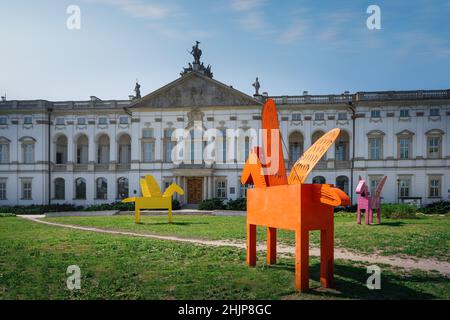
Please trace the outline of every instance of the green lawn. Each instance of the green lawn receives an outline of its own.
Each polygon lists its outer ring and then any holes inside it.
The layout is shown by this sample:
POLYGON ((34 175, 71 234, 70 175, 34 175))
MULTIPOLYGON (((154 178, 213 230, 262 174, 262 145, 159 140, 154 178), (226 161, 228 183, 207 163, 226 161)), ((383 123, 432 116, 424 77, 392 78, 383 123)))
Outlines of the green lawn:
MULTIPOLYGON (((347 215, 337 215, 335 219, 335 234, 336 246, 366 253, 378 253, 384 255, 391 255, 396 254, 420 257, 431 257, 438 260, 450 261, 450 215, 444 216, 424 216, 417 219, 383 219, 381 225, 357 225, 355 217, 347 215)), ((134 224, 134 217, 130 216, 96 217, 69 217, 45 218, 49 221, 86 226, 93 226, 101 228, 167 235, 177 235, 183 237, 188 237, 210 239, 232 239, 246 240, 245 217, 192 216, 180 215, 174 215, 174 222, 171 226, 167 222, 167 216, 142 216, 140 225, 134 224)), ((289 244, 294 244, 294 233, 281 230, 278 232, 280 241, 289 244)), ((311 232, 311 242, 314 246, 319 244, 319 232, 311 232)), ((264 240, 266 234, 264 228, 258 228, 258 240, 264 240)))
MULTIPOLYGON (((211 247, 134 237, 100 234, 48 226, 13 217, 0 218, 0 299, 283 299, 330 299, 338 298, 377 299, 417 299, 450 298, 450 281, 435 273, 407 272, 380 265, 382 269, 382 290, 368 290, 365 285, 368 276, 364 263, 352 263, 340 260, 336 260, 335 281, 336 291, 323 292, 316 290, 298 296, 294 291, 294 268, 293 259, 281 259, 278 265, 268 268, 260 256, 257 268, 247 268, 245 264, 245 251, 226 247, 211 247), (82 275, 81 290, 72 292, 65 288, 67 265, 80 265, 82 275)), ((176 217, 178 223, 185 221, 184 225, 177 224, 173 226, 143 224, 147 231, 154 231, 157 226, 179 230, 183 225, 189 230, 198 230, 194 221, 202 221, 201 217, 176 217)), ((311 259, 311 288, 318 288, 319 267, 317 259, 311 259)), ((132 217, 115 217, 110 220, 120 224, 132 217)), ((160 218, 144 217, 144 222, 154 221, 160 218)), ((210 225, 206 223, 202 227, 210 232, 210 225)), ((99 217, 88 221, 103 221, 99 217)), ((70 222, 77 220, 71 217, 70 222)))

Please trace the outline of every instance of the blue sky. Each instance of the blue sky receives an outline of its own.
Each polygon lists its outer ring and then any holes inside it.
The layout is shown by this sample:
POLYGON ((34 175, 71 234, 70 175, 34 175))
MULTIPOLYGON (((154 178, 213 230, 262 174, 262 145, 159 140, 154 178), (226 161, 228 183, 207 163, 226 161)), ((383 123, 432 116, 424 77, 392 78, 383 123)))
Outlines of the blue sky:
POLYGON ((146 94, 179 77, 179 72, 192 58, 188 53, 196 39, 201 41, 204 62, 211 65, 216 79, 249 94, 253 93, 252 82, 259 75, 262 90, 272 95, 297 95, 307 90, 312 94, 321 94, 379 90, 450 89, 450 0, 391 0, 387 1, 331 0, 306 0, 284 1, 256 0, 192 0, 188 1, 156 0, 49 0, 31 1, 0 1, 0 93, 12 99, 86 100, 92 95, 105 99, 125 99, 133 92, 135 78, 139 78, 142 93, 146 94), (381 8, 381 30, 370 30, 366 27, 367 7, 374 4, 381 8), (73 4, 81 8, 81 30, 66 29, 67 7, 73 4))

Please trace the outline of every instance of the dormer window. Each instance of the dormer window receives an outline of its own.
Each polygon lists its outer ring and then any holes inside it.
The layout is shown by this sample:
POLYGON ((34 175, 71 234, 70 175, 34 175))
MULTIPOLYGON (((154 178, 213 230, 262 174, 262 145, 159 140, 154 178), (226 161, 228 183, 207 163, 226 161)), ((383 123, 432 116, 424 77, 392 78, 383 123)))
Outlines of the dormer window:
POLYGON ((401 109, 400 112, 400 117, 405 118, 409 117, 410 116, 409 113, 409 109, 401 109))
POLYGON ((324 119, 324 113, 316 113, 315 116, 315 120, 318 121, 323 121, 324 119))
POLYGON ((381 111, 377 109, 378 110, 371 110, 371 118, 380 118, 381 116, 381 111))
POLYGON ((127 117, 123 116, 125 117, 120 117, 119 119, 119 123, 122 124, 128 124, 128 117, 127 117))
POLYGON ((430 116, 438 116, 440 115, 440 111, 439 108, 433 108, 431 109, 430 110, 430 116))
POLYGON ((24 124, 32 124, 32 118, 31 116, 28 116, 24 117, 24 124))

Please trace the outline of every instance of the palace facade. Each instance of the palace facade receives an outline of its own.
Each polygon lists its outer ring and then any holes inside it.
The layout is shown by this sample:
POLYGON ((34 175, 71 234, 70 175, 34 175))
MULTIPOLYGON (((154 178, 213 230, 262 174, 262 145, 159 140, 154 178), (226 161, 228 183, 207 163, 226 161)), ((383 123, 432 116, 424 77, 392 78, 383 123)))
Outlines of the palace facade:
MULTIPOLYGON (((222 132, 228 129, 260 129, 262 104, 269 97, 266 93, 250 96, 213 79, 210 67, 206 68, 194 62, 177 80, 141 98, 138 87, 136 96, 126 100, 101 100, 93 96, 87 101, 49 101, 41 100, 25 101, 0 101, 0 205, 18 205, 68 203, 80 205, 109 203, 140 193, 139 179, 150 172, 164 188, 174 181, 185 189, 185 195, 177 197, 183 205, 195 205, 208 198, 234 199, 245 196, 245 186, 240 185, 240 175, 245 157, 254 142, 251 137, 217 139, 216 158, 226 160, 232 147, 237 156, 237 160, 207 164, 203 162, 174 164, 170 154, 176 142, 172 138, 173 129, 186 129, 192 132, 214 128, 222 132)), ((373 190, 383 175, 389 176, 383 192, 384 202, 412 202, 425 204, 450 198, 450 90, 406 91, 345 93, 337 95, 309 95, 272 97, 277 104, 287 170, 307 148, 325 132, 335 127, 343 129, 341 135, 308 178, 308 182, 335 184, 347 192, 354 190, 359 176, 365 178, 373 190)))

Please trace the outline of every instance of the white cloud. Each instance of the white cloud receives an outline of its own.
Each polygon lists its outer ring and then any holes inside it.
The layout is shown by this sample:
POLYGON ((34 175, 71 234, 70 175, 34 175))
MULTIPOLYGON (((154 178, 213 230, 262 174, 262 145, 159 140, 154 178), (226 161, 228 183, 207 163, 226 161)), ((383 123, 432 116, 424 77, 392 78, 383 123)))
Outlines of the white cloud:
POLYGON ((231 8, 235 11, 248 11, 255 8, 260 6, 266 2, 266 0, 233 0, 231 4, 231 8))
POLYGON ((263 13, 257 12, 250 12, 240 19, 239 22, 240 25, 243 30, 248 31, 255 32, 259 34, 267 34, 272 32, 272 29, 270 25, 264 17, 263 13))
POLYGON ((423 55, 431 57, 436 58, 450 59, 450 41, 446 39, 427 33, 418 31, 418 32, 399 33, 392 38, 398 43, 398 47, 395 51, 397 55, 401 56, 418 55, 423 55))
POLYGON ((146 3, 140 0, 90 0, 93 2, 101 3, 107 5, 113 6, 118 8, 130 16, 135 18, 156 19, 162 19, 171 16, 180 14, 180 10, 178 7, 168 4, 162 4, 154 2, 146 3))
POLYGON ((306 30, 308 29, 308 23, 305 21, 294 21, 289 28, 281 32, 279 39, 280 42, 286 44, 290 44, 294 43, 298 41, 306 34, 306 30))

